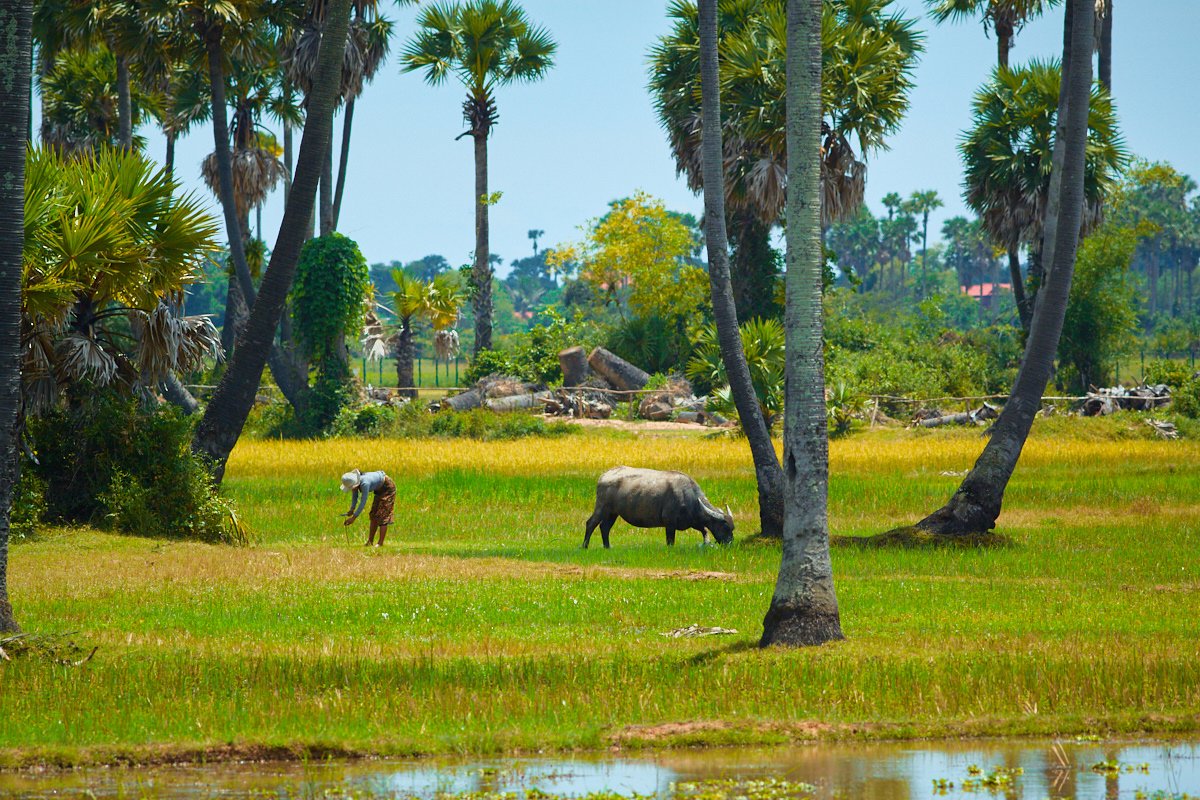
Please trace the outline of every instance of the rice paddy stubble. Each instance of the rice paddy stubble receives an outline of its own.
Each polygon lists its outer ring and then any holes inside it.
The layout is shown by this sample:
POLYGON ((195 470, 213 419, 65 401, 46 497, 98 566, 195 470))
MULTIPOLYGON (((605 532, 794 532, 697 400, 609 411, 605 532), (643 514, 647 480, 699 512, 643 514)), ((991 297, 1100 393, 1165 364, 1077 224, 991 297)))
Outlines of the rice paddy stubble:
MULTIPOLYGON (((698 534, 668 550, 659 533, 616 526, 612 551, 577 549, 599 472, 616 463, 685 470, 744 521, 755 517, 753 473, 740 441, 590 435, 526 442, 412 441, 242 442, 230 463, 227 487, 263 541, 250 549, 145 540, 86 530, 58 531, 13 549, 12 589, 27 630, 72 630, 101 649, 92 663, 75 669, 28 660, 0 666, 0 761, 107 759, 113 754, 240 743, 337 747, 356 752, 423 753, 604 746, 629 727, 696 720, 717 723, 687 734, 686 741, 770 741, 811 736, 1187 731, 1200 727, 1200 654, 1194 634, 1200 586, 1192 558, 1200 525, 1194 443, 1034 440, 1013 483, 1001 527, 1017 544, 1001 550, 834 550, 834 565, 848 642, 812 650, 763 652, 753 649, 779 558, 775 546, 742 542, 729 548, 700 548, 698 534), (397 522, 382 553, 345 543, 336 477, 352 466, 386 469, 400 487, 397 522), (737 636, 671 640, 659 634, 691 623, 735 628, 737 636)), ((834 442, 831 517, 835 532, 872 533, 913 518, 951 490, 980 447, 976 435, 927 436, 886 432, 834 442)))

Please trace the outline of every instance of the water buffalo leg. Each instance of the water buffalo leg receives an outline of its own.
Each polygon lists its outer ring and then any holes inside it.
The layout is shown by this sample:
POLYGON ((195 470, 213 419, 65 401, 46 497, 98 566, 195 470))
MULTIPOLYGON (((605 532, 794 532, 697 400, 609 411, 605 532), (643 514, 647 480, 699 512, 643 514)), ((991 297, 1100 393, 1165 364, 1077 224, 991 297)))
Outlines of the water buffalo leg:
POLYGON ((600 525, 600 530, 604 548, 610 548, 610 541, 609 536, 611 529, 615 523, 616 517, 614 516, 601 520, 600 525))
POLYGON ((594 512, 589 518, 586 523, 585 536, 583 540, 582 549, 588 549, 590 538, 597 524, 600 522, 601 516, 598 512, 594 512))
POLYGON ((699 529, 702 535, 702 545, 708 545, 708 536, 709 534, 707 528, 702 527, 699 529))
POLYGON ((666 544, 669 546, 673 546, 675 543, 676 532, 674 528, 670 527, 666 527, 666 544))

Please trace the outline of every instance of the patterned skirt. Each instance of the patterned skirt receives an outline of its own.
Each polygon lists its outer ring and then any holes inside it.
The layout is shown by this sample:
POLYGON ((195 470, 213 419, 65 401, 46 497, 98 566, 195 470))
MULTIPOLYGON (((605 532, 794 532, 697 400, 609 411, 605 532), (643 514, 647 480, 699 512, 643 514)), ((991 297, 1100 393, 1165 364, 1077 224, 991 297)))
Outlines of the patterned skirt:
POLYGON ((369 513, 369 519, 371 523, 377 526, 389 525, 393 523, 394 508, 396 493, 396 486, 391 478, 387 477, 379 488, 374 491, 374 498, 369 513))

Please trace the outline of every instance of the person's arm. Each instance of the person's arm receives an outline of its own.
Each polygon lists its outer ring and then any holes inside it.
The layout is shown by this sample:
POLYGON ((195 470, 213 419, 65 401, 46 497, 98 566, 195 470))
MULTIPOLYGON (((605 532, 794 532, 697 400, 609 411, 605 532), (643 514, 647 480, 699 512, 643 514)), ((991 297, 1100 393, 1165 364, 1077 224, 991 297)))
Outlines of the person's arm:
POLYGON ((368 491, 365 487, 360 486, 354 490, 357 497, 357 509, 353 511, 351 518, 357 518, 365 508, 368 491))
POLYGON ((355 507, 357 502, 360 489, 356 487, 351 491, 350 502, 350 507, 348 511, 344 516, 348 517, 352 519, 356 516, 355 511, 355 507))

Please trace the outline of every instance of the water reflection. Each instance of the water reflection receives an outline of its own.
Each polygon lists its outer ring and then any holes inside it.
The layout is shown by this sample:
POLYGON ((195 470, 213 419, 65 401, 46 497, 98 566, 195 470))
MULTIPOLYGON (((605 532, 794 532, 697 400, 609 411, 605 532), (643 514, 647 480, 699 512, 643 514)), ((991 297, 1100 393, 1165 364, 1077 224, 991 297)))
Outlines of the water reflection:
MULTIPOLYGON (((416 762, 382 761, 345 763, 194 766, 140 770, 102 769, 51 775, 0 774, 0 796, 18 798, 87 797, 187 799, 200 798, 431 798, 440 793, 522 793, 530 791, 573 797, 602 792, 670 798, 673 786, 684 782, 774 780, 788 782, 774 796, 796 796, 800 784, 812 785, 811 797, 871 800, 939 800, 943 798, 1130 800, 1200 797, 1200 743, 1069 744, 992 742, 922 743, 815 745, 795 748, 675 751, 614 757, 493 759, 470 762, 416 762)), ((731 796, 745 793, 739 789, 726 793, 731 796)))

